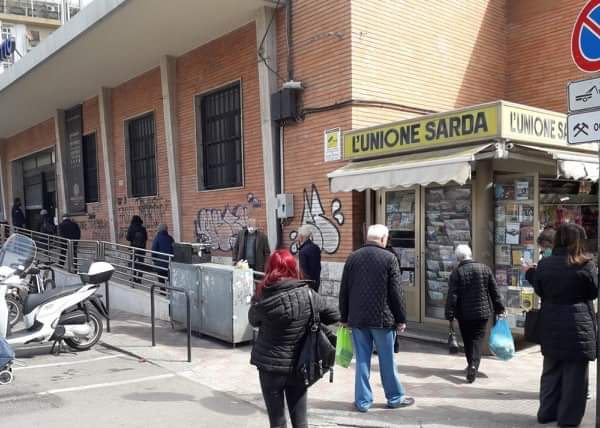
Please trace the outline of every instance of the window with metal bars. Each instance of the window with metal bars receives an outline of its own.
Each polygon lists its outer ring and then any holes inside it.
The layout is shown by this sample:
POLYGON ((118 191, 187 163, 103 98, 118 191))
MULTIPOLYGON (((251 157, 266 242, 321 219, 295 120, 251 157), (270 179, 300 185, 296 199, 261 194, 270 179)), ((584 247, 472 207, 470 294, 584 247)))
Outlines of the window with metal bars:
POLYGON ((128 173, 129 193, 131 197, 155 196, 157 193, 156 176, 155 145, 155 130, 154 113, 150 113, 140 117, 129 121, 127 125, 128 135, 128 147, 129 169, 128 173))
POLYGON ((98 202, 98 176, 97 157, 96 138, 95 134, 84 135, 82 139, 82 149, 84 173, 85 203, 98 202))
POLYGON ((197 121, 200 125, 197 137, 198 141, 198 165, 200 166, 198 175, 199 187, 204 190, 209 190, 243 186, 243 157, 241 107, 241 84, 236 83, 204 95, 198 96, 196 100, 197 112, 197 121))

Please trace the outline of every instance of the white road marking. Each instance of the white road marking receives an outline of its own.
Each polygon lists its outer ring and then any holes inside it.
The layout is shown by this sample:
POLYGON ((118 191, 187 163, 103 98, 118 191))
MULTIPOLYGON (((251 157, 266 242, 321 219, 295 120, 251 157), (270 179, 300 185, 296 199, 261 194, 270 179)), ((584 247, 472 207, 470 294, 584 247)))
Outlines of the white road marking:
POLYGON ((172 378, 176 376, 176 374, 165 374, 163 375, 159 375, 127 380, 121 381, 112 382, 86 385, 75 387, 56 389, 36 393, 38 396, 78 391, 102 388, 118 386, 138 383, 159 380, 163 379, 172 378))
POLYGON ((72 365, 91 363, 92 362, 118 358, 123 356, 119 355, 107 355, 109 356, 104 356, 92 359, 72 361, 53 363, 44 364, 29 366, 15 367, 12 369, 16 371, 25 370, 53 367, 58 367, 72 365))

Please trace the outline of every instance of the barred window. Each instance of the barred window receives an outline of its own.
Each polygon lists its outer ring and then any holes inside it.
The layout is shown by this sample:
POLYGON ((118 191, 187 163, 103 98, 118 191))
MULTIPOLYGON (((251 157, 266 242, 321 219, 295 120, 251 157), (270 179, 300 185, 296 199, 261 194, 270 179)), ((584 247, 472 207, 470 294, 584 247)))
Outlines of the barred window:
POLYGON ((243 160, 241 110, 241 93, 240 82, 196 98, 198 120, 200 130, 198 136, 199 176, 200 188, 208 190, 243 186, 243 160))
POLYGON ((129 168, 128 174, 129 190, 130 196, 134 197, 153 196, 157 194, 156 176, 155 145, 155 127, 154 114, 150 113, 140 117, 129 121, 127 125, 128 133, 128 146, 129 168))
POLYGON ((96 134, 89 134, 82 137, 82 149, 84 173, 85 202, 87 203, 98 202, 98 172, 97 159, 96 134))

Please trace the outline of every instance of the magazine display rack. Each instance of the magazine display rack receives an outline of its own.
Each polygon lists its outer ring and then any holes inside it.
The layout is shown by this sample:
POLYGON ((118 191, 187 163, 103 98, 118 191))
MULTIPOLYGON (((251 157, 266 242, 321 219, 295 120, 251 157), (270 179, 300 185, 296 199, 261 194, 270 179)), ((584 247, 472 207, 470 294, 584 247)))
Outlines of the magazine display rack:
POLYGON ((447 294, 449 277, 456 264, 454 253, 456 246, 460 244, 471 245, 472 238, 471 231, 471 186, 446 186, 438 188, 428 188, 425 193, 426 205, 426 254, 425 261, 426 283, 426 316, 433 318, 444 319, 444 310, 447 294))
POLYGON ((522 262, 532 263, 537 262, 538 257, 536 244, 537 228, 536 189, 537 177, 525 175, 496 175, 494 188, 495 204, 495 227, 494 231, 495 265, 495 277, 507 309, 509 322, 512 328, 520 329, 524 327, 525 312, 537 306, 535 301, 533 287, 525 280, 525 275, 521 270, 522 262))

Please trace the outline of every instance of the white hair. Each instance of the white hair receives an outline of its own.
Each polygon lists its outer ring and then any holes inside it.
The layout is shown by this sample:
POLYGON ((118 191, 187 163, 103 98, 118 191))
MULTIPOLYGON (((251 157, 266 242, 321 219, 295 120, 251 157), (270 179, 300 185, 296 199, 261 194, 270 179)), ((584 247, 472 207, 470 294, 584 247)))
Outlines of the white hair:
POLYGON ((380 224, 376 224, 370 226, 367 233, 367 239, 370 241, 378 241, 385 240, 389 236, 389 232, 388 228, 384 225, 380 224))
POLYGON ((312 239, 313 237, 313 227, 309 225, 306 224, 301 226, 298 230, 298 235, 304 238, 308 239, 312 239))
POLYGON ((471 260, 472 258, 472 253, 471 249, 468 245, 462 244, 456 247, 455 251, 455 255, 458 261, 460 262, 466 260, 471 260))

